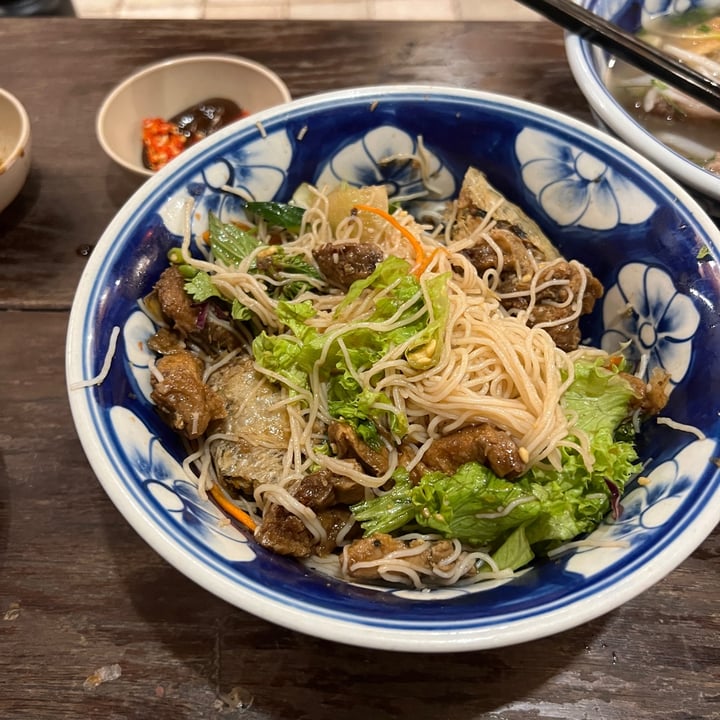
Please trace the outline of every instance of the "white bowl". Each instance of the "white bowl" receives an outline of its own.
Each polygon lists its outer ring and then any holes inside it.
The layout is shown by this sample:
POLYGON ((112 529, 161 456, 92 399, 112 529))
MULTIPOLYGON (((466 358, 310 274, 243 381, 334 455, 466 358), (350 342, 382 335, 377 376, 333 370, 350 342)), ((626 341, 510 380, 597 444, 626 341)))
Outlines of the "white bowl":
MULTIPOLYGON (((607 88, 605 81, 610 54, 575 35, 567 35, 565 42, 567 58, 573 75, 581 91, 588 101, 599 124, 608 129, 689 188, 698 192, 699 198, 714 215, 720 211, 720 176, 706 170, 674 151, 641 126, 618 102, 607 88)), ((675 0, 577 0, 580 4, 601 17, 614 22, 627 31, 634 32, 640 29, 640 23, 649 17, 664 13, 711 5, 713 0, 692 0, 680 3, 675 0)))
MULTIPOLYGON (((83 447, 105 491, 137 532, 169 562, 209 591, 247 611, 293 629, 345 643, 395 650, 448 652, 503 646, 556 633, 608 612, 661 579, 691 553, 720 520, 720 480, 717 405, 720 351, 716 309, 720 304, 720 232, 686 191, 648 160, 602 131, 553 111, 512 98, 468 90, 427 86, 383 86, 345 90, 295 101, 225 128, 183 154, 139 188, 102 235, 81 278, 71 313, 66 353, 70 405, 83 447), (287 201, 303 180, 318 185, 383 183, 396 195, 413 196, 422 185, 422 169, 417 163, 386 163, 389 155, 418 153, 419 135, 439 198, 454 198, 469 163, 486 171, 491 182, 533 217, 566 255, 586 263, 607 289, 583 328, 583 337, 612 353, 622 346, 642 362, 644 378, 658 365, 670 375, 672 390, 664 415, 677 423, 695 426, 705 437, 658 422, 643 423, 641 437, 642 480, 628 484, 619 519, 607 515, 586 543, 554 558, 539 559, 515 579, 425 591, 391 586, 372 588, 334 578, 261 547, 250 532, 229 521, 182 470, 187 448, 162 420, 150 397, 152 358, 146 343, 156 327, 137 302, 151 290, 187 230, 202 239, 211 212, 227 223, 242 217, 243 200, 227 187, 259 200, 287 201)), ((205 243, 191 245, 200 257, 205 243)))
POLYGON ((31 161, 31 128, 28 115, 24 107, 16 97, 5 90, 0 89, 0 212, 6 208, 18 195, 26 180, 29 172, 31 161))
POLYGON ((219 54, 195 54, 170 58, 141 69, 124 80, 110 92, 101 106, 96 119, 97 138, 105 151, 114 161, 127 169, 144 176, 150 176, 155 172, 142 165, 142 121, 147 118, 169 119, 187 108, 208 98, 219 97, 233 101, 242 109, 251 114, 291 100, 287 87, 278 75, 260 63, 238 56, 219 54))

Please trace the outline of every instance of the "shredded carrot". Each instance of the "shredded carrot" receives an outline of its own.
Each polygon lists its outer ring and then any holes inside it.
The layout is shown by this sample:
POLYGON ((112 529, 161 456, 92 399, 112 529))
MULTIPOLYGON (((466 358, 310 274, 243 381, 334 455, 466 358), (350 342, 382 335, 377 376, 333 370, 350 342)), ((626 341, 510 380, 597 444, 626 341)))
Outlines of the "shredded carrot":
POLYGON ((250 515, 229 501, 225 496, 219 486, 213 485, 209 491, 212 496, 222 510, 252 531, 256 529, 257 525, 250 515))
POLYGON ((427 266, 426 255, 423 246, 415 236, 405 227, 401 224, 389 213, 379 208, 372 206, 359 204, 354 206, 354 210, 371 212, 379 216, 388 222, 402 234, 406 238, 413 248, 416 256, 416 266, 413 272, 416 276, 420 275, 422 271, 418 272, 416 268, 427 266))
POLYGON ((422 261, 413 268, 413 274, 419 278, 425 271, 440 252, 444 252, 444 248, 438 247, 429 255, 426 255, 422 261))

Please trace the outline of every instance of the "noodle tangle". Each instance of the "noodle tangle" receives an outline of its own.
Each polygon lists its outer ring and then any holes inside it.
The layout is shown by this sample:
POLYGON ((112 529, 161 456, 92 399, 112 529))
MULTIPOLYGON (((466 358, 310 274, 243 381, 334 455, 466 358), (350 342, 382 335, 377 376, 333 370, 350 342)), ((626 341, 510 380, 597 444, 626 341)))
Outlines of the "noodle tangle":
MULTIPOLYGON (((554 334, 574 325, 603 290, 581 263, 538 251, 541 245, 523 240, 533 234, 532 222, 514 218, 506 200, 490 192, 482 211, 470 212, 463 193, 430 221, 418 220, 403 209, 385 210, 375 188, 350 190, 339 213, 337 191, 306 186, 305 205, 292 232, 260 217, 241 226, 249 228, 244 252, 216 252, 212 242, 193 258, 189 222, 178 254, 185 285, 202 294, 201 304, 219 296, 226 309, 212 318, 218 337, 229 338, 228 347, 213 346, 215 339, 182 337, 173 353, 193 353, 204 365, 198 378, 213 405, 219 396, 225 404, 209 418, 194 410, 184 421, 191 435, 185 470, 196 478, 203 498, 218 483, 253 520, 255 539, 273 551, 299 557, 325 572, 327 552, 336 551, 339 576, 423 587, 460 584, 512 577, 513 567, 499 565, 482 533, 467 543, 443 531, 453 512, 443 504, 433 506, 432 488, 418 488, 419 480, 435 472, 449 478, 463 464, 484 465, 495 473, 498 499, 474 514, 479 526, 535 511, 540 501, 530 488, 515 491, 512 482, 530 469, 560 472, 565 452, 574 452, 590 474, 596 461, 589 436, 578 423, 578 414, 563 407, 563 398, 576 379, 577 358, 605 361, 603 351, 580 347, 564 350, 554 334), (400 518, 388 535, 383 529, 359 539, 360 523, 355 508, 390 497, 394 491, 402 500, 387 510, 400 518), (437 447, 449 439, 449 458, 457 463, 450 471, 438 460, 437 447), (491 457, 493 442, 501 446, 499 470, 491 457), (423 512, 429 524, 413 524, 423 512), (351 273, 347 282, 334 270, 351 273)), ((154 388, 172 383, 173 365, 151 363, 154 388)), ((432 180, 422 144, 417 165, 430 191, 432 180)), ((599 507, 605 496, 596 486, 589 495, 599 507)), ((392 155, 387 163, 413 160, 392 155)), ((198 322, 203 325, 209 309, 205 306, 198 322)))

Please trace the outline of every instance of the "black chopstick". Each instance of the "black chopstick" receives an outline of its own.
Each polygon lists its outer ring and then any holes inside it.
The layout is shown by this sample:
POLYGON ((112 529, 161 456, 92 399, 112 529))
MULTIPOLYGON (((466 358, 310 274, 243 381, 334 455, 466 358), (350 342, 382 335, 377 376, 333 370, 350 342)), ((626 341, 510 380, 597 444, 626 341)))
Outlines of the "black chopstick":
POLYGON ((608 51, 648 73, 652 76, 720 112, 720 86, 716 82, 646 43, 641 41, 631 34, 570 0, 516 0, 522 4, 536 11, 567 30, 608 51))

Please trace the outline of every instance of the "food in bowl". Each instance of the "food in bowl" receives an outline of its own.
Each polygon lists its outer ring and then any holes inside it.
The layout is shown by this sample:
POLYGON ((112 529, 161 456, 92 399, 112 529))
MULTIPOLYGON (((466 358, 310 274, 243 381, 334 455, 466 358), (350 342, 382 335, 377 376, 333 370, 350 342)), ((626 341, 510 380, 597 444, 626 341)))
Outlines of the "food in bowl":
MULTIPOLYGON (((237 122, 184 152, 140 188, 113 220, 91 255, 75 296, 68 329, 67 368, 69 399, 81 441, 99 481, 125 518, 165 559, 209 591, 272 622, 340 642, 397 650, 449 652, 510 644, 558 632, 612 610, 667 574, 707 536, 720 516, 720 479, 715 382, 717 367, 718 229, 685 191, 650 162, 602 132, 553 111, 512 98, 455 88, 382 86, 355 89, 306 98, 237 122), (490 185, 534 222, 562 256, 586 267, 605 289, 579 324, 581 342, 611 356, 619 347, 645 384, 656 368, 668 374, 666 407, 635 434, 640 472, 626 483, 618 518, 610 510, 593 530, 500 578, 416 588, 414 584, 341 577, 337 556, 329 562, 283 555, 263 546, 249 529, 229 515, 242 501, 228 493, 216 494, 192 477, 193 451, 161 416, 152 395, 158 356, 147 345, 159 328, 154 311, 144 303, 170 264, 182 273, 191 256, 210 277, 217 271, 206 236, 213 215, 223 228, 245 225, 276 224, 292 204, 312 207, 306 189, 382 187, 424 226, 459 195, 469 166, 481 170, 490 185), (426 197, 428 180, 435 194, 426 197)), ((372 190, 349 199, 338 219, 356 227, 358 218, 389 234, 388 220, 358 206, 378 207, 372 190)), ((297 280, 296 268, 274 267, 271 254, 261 282, 297 280)), ((410 267, 401 281, 410 284, 416 257, 405 235, 396 240, 410 267)), ((250 431, 284 406, 272 394, 250 431)), ((428 265, 430 277, 446 258, 442 250, 428 265)), ((293 244, 270 241, 269 248, 290 252, 293 244)), ((421 238, 423 249, 447 241, 421 238)), ((450 403, 437 402, 438 413, 449 409, 450 403)))
MULTIPOLYGON (((619 59, 613 59, 608 66, 606 81, 610 90, 633 117, 666 145, 711 172, 720 173, 720 113, 642 72, 630 64, 619 59)), ((647 20, 637 34, 639 38, 703 74, 716 79, 720 78, 720 7, 714 8, 693 8, 680 13, 663 14, 647 20)))
MULTIPOLYGON (((567 34, 565 38, 566 53, 572 73, 579 88, 586 98, 598 125, 614 134, 692 191, 704 208, 714 216, 720 214, 720 175, 701 165, 712 158, 706 154, 707 149, 718 150, 711 141, 708 148, 695 148, 692 135, 682 136, 682 124, 675 121, 663 128, 645 125, 645 113, 635 108, 629 108, 607 83, 614 82, 607 69, 617 62, 611 54, 575 34, 567 34), (670 142, 677 143, 677 147, 672 146, 656 135, 656 131, 673 134, 665 138, 670 142)), ((636 33, 659 16, 667 15, 680 17, 687 9, 702 12, 719 8, 715 0, 580 0, 584 7, 630 33, 636 33)), ((644 73, 637 70, 634 77, 639 80, 644 73)))
POLYGON ((419 154, 400 160, 416 166, 414 182, 425 189, 408 201, 388 195, 385 185, 320 187, 303 184, 290 203, 248 201, 242 214, 225 222, 210 214, 204 254, 193 258, 188 248, 202 243, 189 237, 170 251, 171 262, 145 300, 161 328, 147 342, 154 353, 151 399, 164 419, 190 443, 199 490, 236 504, 229 513, 252 531, 259 545, 283 555, 307 559, 346 580, 408 584, 417 588, 480 582, 508 577, 531 561, 589 532, 611 511, 620 518, 623 487, 640 469, 634 442, 635 426, 664 408, 670 375, 656 366, 648 381, 630 372, 620 344, 610 352, 581 344, 580 323, 604 290, 584 264, 566 260, 534 221, 492 187, 479 169, 468 168, 457 196, 416 217, 408 211, 416 200, 433 201, 433 176, 422 177, 428 161, 418 141, 419 154))

